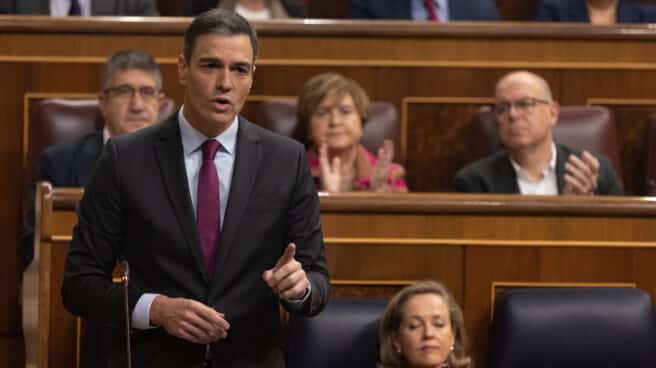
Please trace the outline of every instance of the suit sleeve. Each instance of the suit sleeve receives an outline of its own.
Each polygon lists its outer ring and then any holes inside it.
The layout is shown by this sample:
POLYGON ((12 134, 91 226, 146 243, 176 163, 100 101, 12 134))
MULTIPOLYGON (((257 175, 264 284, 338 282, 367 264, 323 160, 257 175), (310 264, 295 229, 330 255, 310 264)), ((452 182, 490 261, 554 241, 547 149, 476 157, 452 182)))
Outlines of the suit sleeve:
POLYGON ((311 293, 304 303, 297 304, 283 302, 283 306, 290 312, 308 315, 315 315, 323 309, 328 300, 330 292, 328 271, 325 257, 322 231, 320 221, 320 206, 317 191, 302 146, 298 145, 297 154, 297 169, 294 188, 287 217, 288 235, 288 241, 297 244, 296 258, 301 264, 311 284, 311 293))
POLYGON ((457 192, 470 193, 481 193, 486 192, 482 184, 477 175, 475 175, 464 170, 459 171, 454 178, 454 187, 457 192))
POLYGON ((602 195, 624 195, 623 187, 621 181, 619 177, 615 171, 609 159, 604 156, 599 156, 600 166, 600 172, 598 180, 598 187, 595 193, 602 195))
MULTIPOLYGON (((120 198, 120 181, 116 168, 116 147, 111 140, 107 144, 98 162, 97 167, 85 188, 85 192, 79 207, 78 222, 73 231, 73 238, 66 258, 63 283, 61 292, 63 305, 72 314, 84 317, 117 322, 121 321, 123 300, 122 285, 112 283, 112 271, 121 252, 121 243, 123 227, 123 219, 120 198)), ((137 296, 130 295, 130 311, 134 306, 137 296)), ((131 295, 134 288, 131 284, 131 295)))

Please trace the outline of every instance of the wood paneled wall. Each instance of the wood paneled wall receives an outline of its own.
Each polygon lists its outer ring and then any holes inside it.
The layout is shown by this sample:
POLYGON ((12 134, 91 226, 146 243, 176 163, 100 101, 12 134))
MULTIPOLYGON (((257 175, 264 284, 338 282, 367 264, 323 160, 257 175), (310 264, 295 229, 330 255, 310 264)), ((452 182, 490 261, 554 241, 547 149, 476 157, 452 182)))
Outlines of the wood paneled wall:
MULTIPOLYGON (((624 178, 628 193, 639 194, 641 189, 641 160, 646 121, 655 109, 654 86, 656 82, 656 30, 646 26, 590 27, 584 25, 467 23, 433 24, 406 22, 379 22, 318 20, 311 22, 297 21, 257 23, 261 49, 250 106, 244 112, 251 117, 255 102, 271 97, 296 95, 305 80, 319 72, 336 71, 355 79, 363 85, 373 99, 392 102, 400 110, 403 125, 409 184, 414 191, 449 191, 454 171, 468 160, 468 122, 471 111, 489 101, 495 81, 504 74, 515 69, 528 69, 543 75, 552 86, 556 98, 566 105, 604 104, 612 109, 617 119, 624 178)), ((45 17, 0 17, 0 121, 3 130, 0 136, 0 194, 4 200, 0 213, 0 284, 6 295, 0 302, 0 341, 11 350, 0 348, 0 365, 11 366, 20 337, 19 280, 16 258, 16 244, 20 227, 24 156, 28 144, 25 140, 25 96, 35 93, 67 94, 74 93, 92 93, 99 88, 99 66, 111 52, 126 48, 141 48, 151 52, 162 66, 166 94, 181 102, 183 91, 177 82, 175 61, 182 47, 182 34, 189 18, 143 18, 52 19, 45 17)))

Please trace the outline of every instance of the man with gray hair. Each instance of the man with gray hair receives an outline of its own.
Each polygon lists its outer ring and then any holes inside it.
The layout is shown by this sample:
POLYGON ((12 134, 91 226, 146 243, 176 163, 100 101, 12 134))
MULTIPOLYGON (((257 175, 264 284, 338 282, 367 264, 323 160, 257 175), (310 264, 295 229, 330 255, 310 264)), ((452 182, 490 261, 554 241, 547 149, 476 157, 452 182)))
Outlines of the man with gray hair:
MULTIPOLYGON (((103 65, 101 71, 101 89, 97 94, 98 103, 105 125, 103 131, 94 132, 71 142, 65 142, 47 147, 41 155, 38 167, 37 180, 50 182, 54 187, 84 187, 105 142, 111 137, 132 132, 153 124, 157 121, 160 104, 163 98, 161 73, 152 56, 142 50, 124 50, 114 53, 103 65)), ((32 205, 24 218, 24 224, 20 243, 19 253, 22 269, 25 270, 34 257, 34 210, 32 205)), ((32 189, 31 196, 35 195, 32 189)))
POLYGON ((473 163, 460 170, 455 178, 455 186, 458 191, 465 192, 515 193, 543 195, 572 194, 583 194, 622 195, 623 191, 621 183, 609 160, 603 155, 560 145, 554 142, 552 131, 558 119, 559 105, 553 99, 551 91, 546 81, 536 74, 525 71, 517 71, 508 74, 499 80, 495 89, 495 103, 494 110, 497 118, 499 135, 505 149, 479 161, 473 163))
MULTIPOLYGON (((321 312, 329 297, 329 284, 319 213, 319 199, 302 144, 249 122, 239 114, 252 87, 257 53, 257 38, 254 28, 239 14, 217 8, 197 16, 185 31, 184 51, 178 58, 178 77, 185 90, 183 107, 164 123, 109 141, 85 190, 65 267, 62 297, 65 308, 74 315, 117 323, 123 320, 123 288, 111 282, 111 272, 119 258, 130 263, 130 285, 128 299, 134 366, 251 368, 285 367, 279 306, 293 314, 311 316, 321 312)), ((107 356, 112 366, 124 366, 126 356, 121 333, 112 345, 115 350, 107 356)))

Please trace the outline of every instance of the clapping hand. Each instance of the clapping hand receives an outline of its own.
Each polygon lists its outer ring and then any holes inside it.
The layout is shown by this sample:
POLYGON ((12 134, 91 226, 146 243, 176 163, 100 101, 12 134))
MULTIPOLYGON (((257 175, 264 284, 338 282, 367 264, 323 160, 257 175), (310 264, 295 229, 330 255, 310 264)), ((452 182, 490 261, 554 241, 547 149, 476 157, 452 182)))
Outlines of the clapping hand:
POLYGON ((329 158, 327 145, 325 143, 320 145, 319 150, 319 162, 321 186, 322 186, 323 190, 334 193, 339 191, 342 178, 340 170, 341 165, 341 161, 339 157, 334 157, 331 163, 329 158))
POLYGON ((388 191, 387 177, 394 155, 394 146, 392 140, 385 140, 377 152, 377 161, 373 171, 371 183, 371 191, 388 191))
POLYGON ((563 194, 586 194, 591 195, 596 191, 600 165, 598 159, 587 151, 583 151, 580 158, 575 155, 570 155, 565 165, 566 172, 564 176, 565 186, 563 190, 563 194))

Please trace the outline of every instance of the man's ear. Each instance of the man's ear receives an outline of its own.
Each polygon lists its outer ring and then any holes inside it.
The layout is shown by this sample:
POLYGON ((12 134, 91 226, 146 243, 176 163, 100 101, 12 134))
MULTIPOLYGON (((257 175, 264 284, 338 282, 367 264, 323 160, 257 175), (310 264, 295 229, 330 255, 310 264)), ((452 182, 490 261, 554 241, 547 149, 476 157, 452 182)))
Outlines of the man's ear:
POLYGON ((99 90, 96 96, 98 102, 98 106, 101 112, 101 114, 104 118, 105 112, 105 108, 106 98, 107 98, 104 92, 99 90))
POLYGON ((553 125, 554 127, 557 123, 559 118, 560 110, 560 106, 558 102, 557 101, 553 101, 551 105, 551 113, 553 121, 552 127, 553 125))
POLYGON ((186 86, 187 73, 189 66, 186 61, 184 57, 185 56, 181 54, 179 55, 178 56, 177 62, 178 72, 178 78, 181 85, 186 86))

